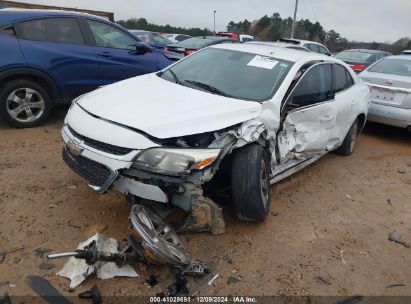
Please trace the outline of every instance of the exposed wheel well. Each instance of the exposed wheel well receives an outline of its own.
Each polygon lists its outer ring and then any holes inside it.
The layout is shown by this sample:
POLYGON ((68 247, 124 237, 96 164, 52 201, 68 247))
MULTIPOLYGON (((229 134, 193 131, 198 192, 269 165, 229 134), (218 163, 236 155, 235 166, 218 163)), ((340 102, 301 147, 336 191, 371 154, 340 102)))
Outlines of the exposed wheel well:
POLYGON ((28 73, 15 73, 6 76, 0 79, 2 83, 7 83, 11 81, 18 80, 27 80, 35 82, 42 86, 46 92, 50 95, 51 99, 53 99, 57 97, 57 90, 55 85, 51 81, 40 75, 28 73))

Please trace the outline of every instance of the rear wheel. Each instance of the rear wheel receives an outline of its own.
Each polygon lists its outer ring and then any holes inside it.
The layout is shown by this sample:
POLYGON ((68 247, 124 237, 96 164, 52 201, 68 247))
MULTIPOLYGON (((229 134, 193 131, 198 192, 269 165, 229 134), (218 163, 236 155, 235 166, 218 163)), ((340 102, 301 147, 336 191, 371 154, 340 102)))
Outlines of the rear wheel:
POLYGON ((359 131, 359 123, 358 118, 353 124, 347 134, 341 146, 334 151, 336 153, 340 155, 347 156, 352 154, 354 150, 354 148, 359 131))
POLYGON ((48 117, 51 107, 50 97, 46 90, 36 83, 28 80, 14 80, 7 83, 2 87, 0 89, 0 115, 10 126, 18 128, 33 127, 40 125, 48 117))
POLYGON ((233 204, 237 216, 240 220, 249 221, 263 221, 268 214, 270 203, 270 154, 262 145, 252 144, 234 152, 232 163, 231 182, 233 204))

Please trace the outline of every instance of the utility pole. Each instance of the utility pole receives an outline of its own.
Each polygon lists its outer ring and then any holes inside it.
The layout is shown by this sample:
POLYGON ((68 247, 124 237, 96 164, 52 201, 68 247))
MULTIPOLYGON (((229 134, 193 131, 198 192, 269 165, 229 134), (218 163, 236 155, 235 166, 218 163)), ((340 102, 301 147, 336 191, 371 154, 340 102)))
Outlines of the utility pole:
POLYGON ((296 0, 294 14, 293 22, 292 27, 291 34, 291 38, 294 38, 295 31, 296 21, 297 10, 298 6, 298 1, 300 0, 296 0))
POLYGON ((214 29, 213 33, 216 34, 216 25, 215 27, 216 20, 215 22, 216 18, 216 10, 214 10, 214 29))

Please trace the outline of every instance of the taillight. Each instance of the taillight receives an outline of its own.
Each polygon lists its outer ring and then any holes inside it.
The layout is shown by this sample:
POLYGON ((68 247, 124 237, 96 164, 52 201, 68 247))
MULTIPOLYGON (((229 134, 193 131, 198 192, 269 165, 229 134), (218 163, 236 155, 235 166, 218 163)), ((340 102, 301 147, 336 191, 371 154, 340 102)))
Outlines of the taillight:
POLYGON ((170 48, 169 47, 165 47, 164 50, 166 51, 170 51, 170 48))
POLYGON ((187 56, 195 52, 195 50, 185 50, 184 52, 184 56, 187 56))
POLYGON ((358 64, 356 65, 352 65, 351 68, 356 72, 361 72, 366 69, 366 66, 362 64, 358 64))

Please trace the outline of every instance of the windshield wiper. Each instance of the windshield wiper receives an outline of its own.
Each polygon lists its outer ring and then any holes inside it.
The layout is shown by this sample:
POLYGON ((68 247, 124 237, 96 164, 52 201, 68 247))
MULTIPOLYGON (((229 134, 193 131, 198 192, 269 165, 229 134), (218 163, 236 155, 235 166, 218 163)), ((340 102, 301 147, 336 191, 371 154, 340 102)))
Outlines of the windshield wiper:
POLYGON ((184 82, 192 84, 196 86, 212 93, 227 97, 233 97, 233 96, 223 91, 208 84, 192 80, 184 80, 184 82))
POLYGON ((182 83, 175 73, 170 69, 166 70, 172 75, 176 82, 176 84, 180 84, 181 85, 182 83))

